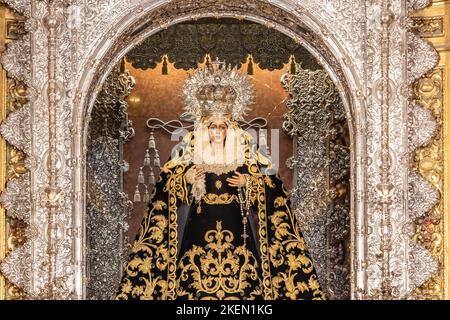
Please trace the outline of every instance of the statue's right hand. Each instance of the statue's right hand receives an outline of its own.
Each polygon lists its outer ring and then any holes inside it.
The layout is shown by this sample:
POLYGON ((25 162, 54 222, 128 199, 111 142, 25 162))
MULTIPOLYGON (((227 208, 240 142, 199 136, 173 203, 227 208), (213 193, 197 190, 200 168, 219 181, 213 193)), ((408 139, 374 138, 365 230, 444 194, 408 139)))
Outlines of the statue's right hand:
POLYGON ((202 177, 204 173, 205 172, 203 168, 199 167, 194 165, 186 171, 185 175, 187 183, 194 184, 196 180, 202 177))

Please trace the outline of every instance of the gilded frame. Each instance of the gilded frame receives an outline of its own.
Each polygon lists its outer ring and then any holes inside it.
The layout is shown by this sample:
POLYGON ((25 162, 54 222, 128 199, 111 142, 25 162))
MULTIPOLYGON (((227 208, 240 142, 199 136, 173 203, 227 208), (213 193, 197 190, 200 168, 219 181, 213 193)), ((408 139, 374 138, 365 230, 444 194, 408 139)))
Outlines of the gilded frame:
MULTIPOLYGON (((426 88, 430 93, 421 94, 421 89, 416 97, 420 104, 424 105, 431 109, 435 109, 435 113, 440 127, 440 132, 431 145, 418 152, 414 160, 414 166, 417 166, 419 172, 424 176, 440 190, 441 198, 435 209, 443 215, 443 219, 436 229, 429 230, 434 240, 428 241, 430 246, 435 249, 435 254, 441 262, 439 270, 434 279, 418 289, 418 295, 430 299, 450 299, 450 249, 449 245, 450 223, 450 145, 450 27, 450 0, 434 0, 430 7, 418 11, 412 16, 413 24, 421 36, 430 41, 438 52, 440 59, 438 65, 423 78, 427 80, 432 80, 437 88, 436 92, 426 88), (442 248, 439 247, 442 240, 442 248)), ((428 232, 416 232, 420 237, 428 232)))

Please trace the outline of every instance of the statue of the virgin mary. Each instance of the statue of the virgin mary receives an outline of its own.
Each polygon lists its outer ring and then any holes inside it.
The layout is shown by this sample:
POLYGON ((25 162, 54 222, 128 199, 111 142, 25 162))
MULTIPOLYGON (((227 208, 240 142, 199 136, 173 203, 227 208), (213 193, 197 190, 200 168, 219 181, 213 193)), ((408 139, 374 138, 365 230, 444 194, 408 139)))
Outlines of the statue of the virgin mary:
POLYGON ((287 193, 269 158, 258 151, 258 147, 252 136, 238 125, 253 99, 252 87, 246 76, 229 67, 211 64, 204 68, 199 68, 187 81, 183 89, 187 112, 195 119, 193 131, 189 132, 172 152, 172 156, 163 166, 146 213, 135 240, 125 269, 117 299, 324 299, 313 264, 297 221, 291 209, 287 193))

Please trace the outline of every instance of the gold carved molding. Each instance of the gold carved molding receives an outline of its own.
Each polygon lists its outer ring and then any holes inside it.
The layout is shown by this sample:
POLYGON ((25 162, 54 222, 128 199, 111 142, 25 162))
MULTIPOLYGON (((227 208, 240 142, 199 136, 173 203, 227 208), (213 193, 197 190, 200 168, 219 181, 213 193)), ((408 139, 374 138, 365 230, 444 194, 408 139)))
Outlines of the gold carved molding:
MULTIPOLYGON (((0 261, 4 259, 6 255, 6 221, 5 210, 0 203, 0 261)), ((6 143, 3 138, 0 138, 0 192, 3 192, 6 182, 6 143)), ((5 83, 6 77, 5 72, 0 65, 0 121, 4 120, 6 116, 6 87, 5 83)), ((5 21, 6 9, 0 4, 0 49, 2 53, 4 51, 6 39, 5 38, 5 21)), ((0 273, 0 300, 6 299, 6 286, 5 279, 0 273)))
POLYGON ((414 31, 418 32, 422 37, 437 37, 444 36, 444 30, 443 26, 444 16, 433 16, 431 17, 413 17, 413 23, 412 27, 414 31))
POLYGON ((420 299, 449 299, 450 259, 449 235, 450 227, 450 197, 449 190, 450 170, 449 166, 450 152, 450 113, 448 109, 450 105, 450 83, 449 79, 450 71, 450 36, 448 31, 450 27, 450 1, 433 1, 431 6, 414 14, 413 21, 413 27, 422 37, 426 37, 438 51, 440 58, 438 66, 416 82, 413 89, 416 102, 423 107, 430 110, 436 118, 438 127, 434 139, 426 146, 416 150, 413 161, 413 168, 418 172, 440 192, 440 200, 431 211, 427 217, 416 221, 416 227, 414 239, 425 246, 437 259, 439 263, 439 269, 436 275, 426 283, 416 290, 416 297, 420 299))
MULTIPOLYGON (((437 67, 418 81, 414 87, 414 91, 416 102, 423 107, 430 110, 436 119, 438 127, 436 134, 432 142, 425 147, 419 148, 415 151, 413 168, 418 172, 440 192, 441 196, 446 194, 444 187, 444 162, 443 107, 443 85, 445 68, 437 67)), ((423 245, 437 258, 439 265, 438 273, 424 285, 416 289, 417 298, 430 299, 443 299, 445 294, 445 274, 444 235, 447 222, 444 216, 444 204, 442 196, 439 201, 429 213, 423 218, 417 219, 414 240, 423 245)))
MULTIPOLYGON (((26 89, 24 85, 16 80, 9 78, 0 64, 0 123, 6 118, 9 112, 16 110, 23 106, 27 102, 26 95, 26 89)), ((6 143, 4 139, 0 137, 0 193, 3 192, 7 182, 27 172, 24 162, 25 156, 23 152, 14 148, 6 143)), ((5 208, 0 203, 0 261, 3 259, 18 246, 22 245, 25 241, 24 231, 26 226, 19 220, 7 218, 5 208)), ((6 46, 9 42, 17 39, 25 33, 24 24, 24 20, 15 13, 0 4, 0 52, 4 51, 6 46)), ((18 299, 22 297, 23 293, 13 285, 0 273, 0 300, 5 300, 18 299)))

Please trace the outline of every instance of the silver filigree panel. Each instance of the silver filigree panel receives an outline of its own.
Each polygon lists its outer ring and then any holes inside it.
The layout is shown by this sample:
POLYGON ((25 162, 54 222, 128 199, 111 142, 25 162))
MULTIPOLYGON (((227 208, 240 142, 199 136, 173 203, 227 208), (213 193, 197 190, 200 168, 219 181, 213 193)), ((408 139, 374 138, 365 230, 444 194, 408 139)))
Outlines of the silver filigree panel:
POLYGON ((348 178, 350 163, 349 151, 346 139, 348 132, 343 104, 333 82, 324 70, 310 71, 297 64, 296 73, 284 75, 282 81, 284 88, 289 92, 288 113, 284 115, 283 129, 294 138, 294 156, 288 160, 288 166, 294 170, 294 187, 290 193, 293 208, 300 221, 301 226, 319 276, 319 281, 330 299, 350 299, 350 266, 348 245, 350 234, 350 200, 348 178))
POLYGON ((129 94, 134 86, 134 79, 125 71, 121 72, 118 65, 108 77, 103 86, 92 112, 88 141, 87 166, 87 211, 86 228, 87 236, 86 240, 87 260, 87 287, 86 298, 91 299, 112 299, 117 291, 117 287, 123 272, 123 262, 128 251, 126 233, 128 228, 127 219, 132 209, 132 203, 123 190, 123 156, 122 151, 123 143, 129 140, 132 136, 133 131, 131 122, 127 118, 126 110, 128 105, 124 100, 129 94))

